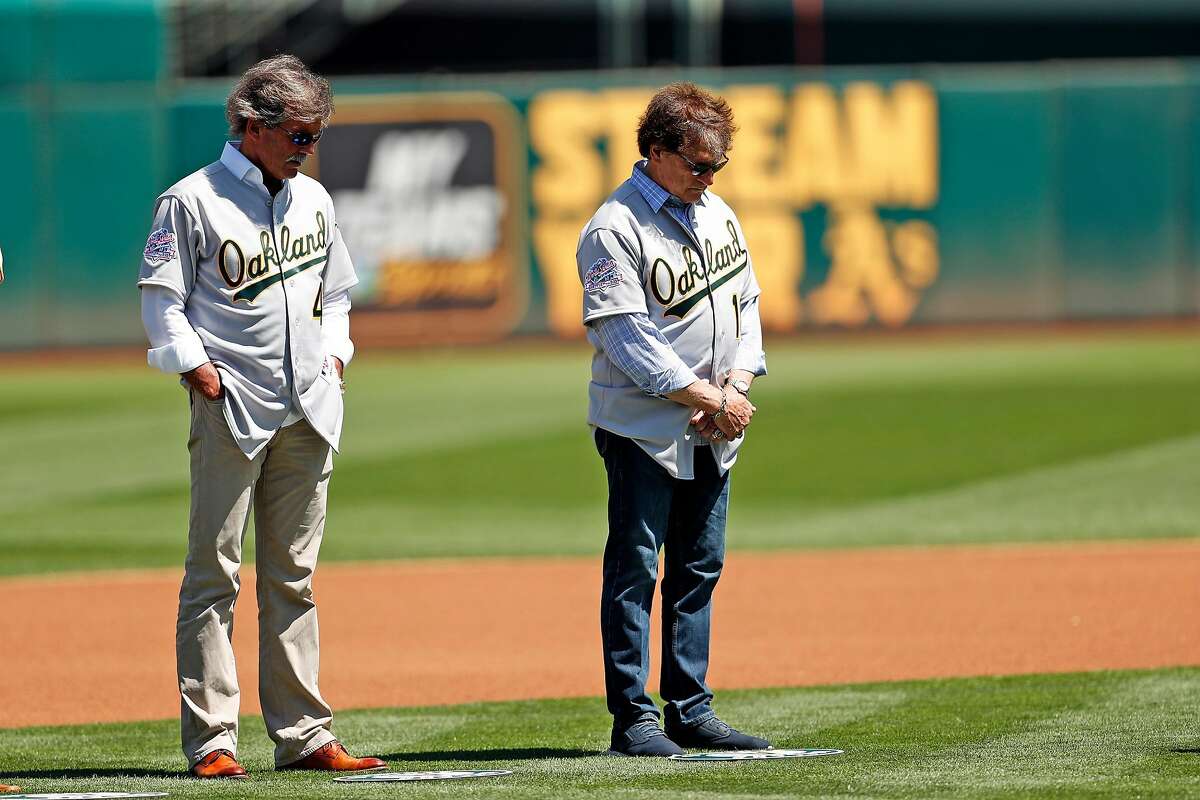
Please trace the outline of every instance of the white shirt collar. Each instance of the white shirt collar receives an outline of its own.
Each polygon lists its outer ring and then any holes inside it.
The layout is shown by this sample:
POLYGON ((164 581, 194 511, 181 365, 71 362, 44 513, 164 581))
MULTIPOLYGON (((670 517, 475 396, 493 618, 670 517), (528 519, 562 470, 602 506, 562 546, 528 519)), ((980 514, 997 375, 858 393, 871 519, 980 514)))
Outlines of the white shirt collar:
POLYGON ((241 153, 240 148, 241 140, 232 140, 226 142, 220 158, 221 163, 236 177, 240 180, 244 180, 247 174, 253 170, 257 179, 261 182, 263 173, 241 153))
MULTIPOLYGON (((232 140, 225 143, 219 162, 233 175, 238 179, 262 187, 264 191, 267 191, 262 171, 240 152, 241 140, 232 140)), ((287 189, 289 181, 284 178, 283 183, 283 189, 287 189)))

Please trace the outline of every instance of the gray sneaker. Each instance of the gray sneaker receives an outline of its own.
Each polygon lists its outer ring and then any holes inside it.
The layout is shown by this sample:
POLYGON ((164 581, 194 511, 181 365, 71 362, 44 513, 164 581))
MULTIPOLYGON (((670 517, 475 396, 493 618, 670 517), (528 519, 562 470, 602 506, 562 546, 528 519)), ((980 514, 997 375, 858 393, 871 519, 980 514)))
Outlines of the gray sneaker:
POLYGON ((620 730, 614 728, 611 740, 611 752, 629 756, 655 756, 662 757, 683 754, 683 750, 665 734, 654 720, 645 720, 620 730))
POLYGON ((669 727, 668 736, 676 743, 684 747, 707 749, 742 750, 756 750, 769 749, 773 746, 766 740, 737 731, 716 717, 712 717, 701 724, 689 727, 669 727))

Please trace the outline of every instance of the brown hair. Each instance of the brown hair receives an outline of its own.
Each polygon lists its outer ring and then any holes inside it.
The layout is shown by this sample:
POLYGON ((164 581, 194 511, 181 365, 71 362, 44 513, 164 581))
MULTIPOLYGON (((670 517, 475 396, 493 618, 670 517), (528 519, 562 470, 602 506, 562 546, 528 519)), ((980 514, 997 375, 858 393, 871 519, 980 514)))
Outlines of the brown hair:
POLYGON ((248 121, 254 119, 269 127, 277 127, 289 118, 301 122, 319 122, 324 126, 332 115, 333 109, 332 95, 328 81, 312 72, 296 57, 284 54, 263 60, 249 68, 234 87, 226 101, 226 116, 230 126, 230 134, 236 138, 244 133, 248 121))
POLYGON ((690 146, 701 146, 713 153, 714 158, 721 159, 731 148, 732 137, 736 129, 731 108, 724 99, 708 92, 689 82, 676 82, 663 87, 653 96, 639 122, 637 134, 639 152, 648 158, 651 145, 658 145, 670 151, 678 151, 690 146))

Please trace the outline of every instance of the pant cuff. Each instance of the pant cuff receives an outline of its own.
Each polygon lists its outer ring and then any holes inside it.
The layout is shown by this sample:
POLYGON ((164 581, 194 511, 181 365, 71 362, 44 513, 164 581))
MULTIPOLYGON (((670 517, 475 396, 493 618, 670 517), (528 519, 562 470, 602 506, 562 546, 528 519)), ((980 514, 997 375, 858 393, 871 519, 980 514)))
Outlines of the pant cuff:
POLYGON ((322 728, 307 741, 301 751, 293 757, 282 760, 277 755, 276 760, 276 768, 291 764, 301 760, 333 741, 337 741, 337 737, 332 734, 329 730, 322 728))
POLYGON ((711 707, 707 707, 697 718, 689 720, 681 717, 678 718, 677 726, 683 728, 690 729, 701 725, 717 716, 715 712, 711 707))
POLYGON ((206 742, 189 760, 189 770, 211 753, 218 750, 226 750, 232 753, 236 756, 236 745, 223 736, 206 742))

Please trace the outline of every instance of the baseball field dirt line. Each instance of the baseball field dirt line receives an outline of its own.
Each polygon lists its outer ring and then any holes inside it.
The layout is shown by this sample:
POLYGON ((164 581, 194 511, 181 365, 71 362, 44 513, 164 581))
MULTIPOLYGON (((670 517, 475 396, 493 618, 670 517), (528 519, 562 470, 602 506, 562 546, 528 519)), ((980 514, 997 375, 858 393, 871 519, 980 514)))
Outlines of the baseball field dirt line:
MULTIPOLYGON (((954 676, 1200 665, 1200 634, 1193 611, 1200 606, 1200 540, 1131 543, 961 547, 729 554, 716 605, 711 683, 717 688, 822 684, 954 676)), ((322 623, 322 689, 335 708, 446 704, 474 701, 601 695, 598 630, 599 559, 583 558, 323 564, 315 582, 322 623)), ((0 683, 0 727, 167 718, 177 715, 173 637, 178 571, 2 579, 0 605, 4 610, 4 681, 0 683)), ((245 712, 257 712, 256 632, 252 570, 246 569, 235 639, 245 712)))

